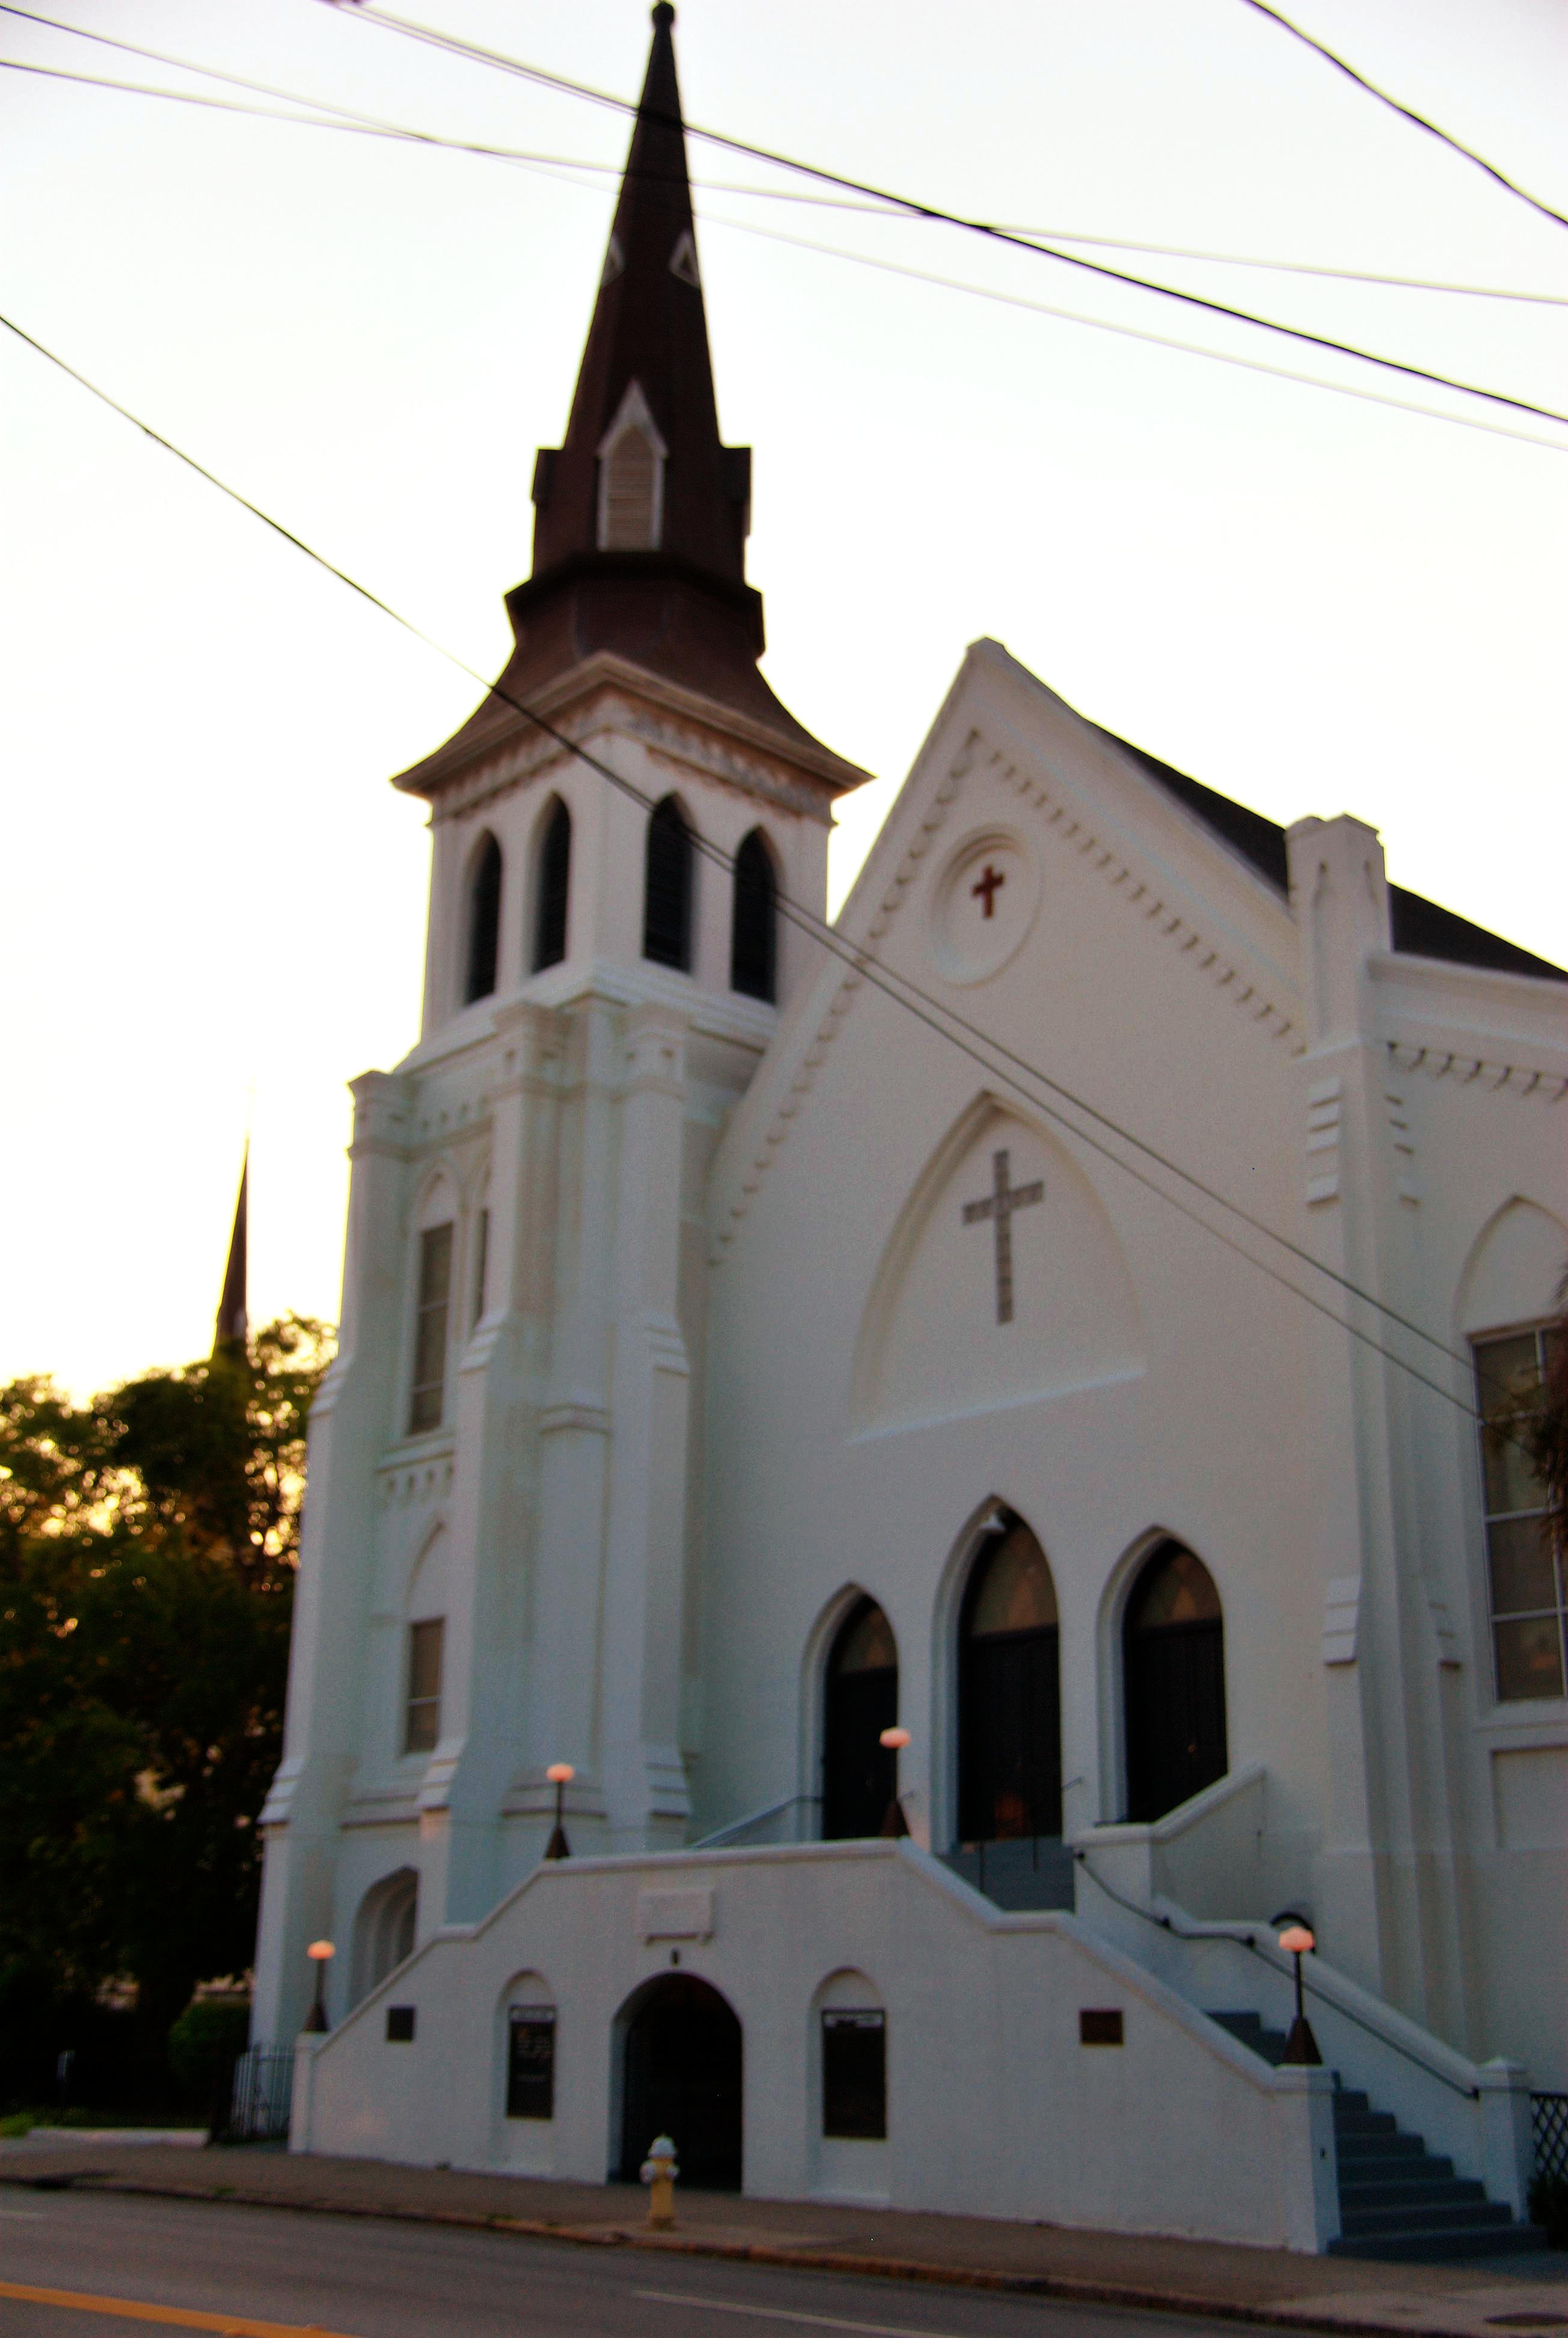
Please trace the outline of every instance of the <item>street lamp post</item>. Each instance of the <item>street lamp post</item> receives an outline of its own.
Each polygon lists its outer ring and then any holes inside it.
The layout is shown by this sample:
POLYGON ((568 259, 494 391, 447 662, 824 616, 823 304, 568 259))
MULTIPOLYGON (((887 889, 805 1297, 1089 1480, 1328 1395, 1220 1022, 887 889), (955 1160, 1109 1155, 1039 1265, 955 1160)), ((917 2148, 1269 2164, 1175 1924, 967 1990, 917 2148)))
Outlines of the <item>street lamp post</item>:
POLYGON ((570 1846, 563 1823, 564 1798, 564 1786, 575 1777, 574 1766, 568 1763, 558 1762, 548 1765, 545 1775, 555 1789, 554 1824, 544 1855, 544 1860, 553 1862, 564 1860, 570 1856, 570 1846))
POLYGON ((879 1830, 881 1837, 896 1839, 907 1836, 909 1832, 897 1783, 897 1764, 898 1754, 911 1743, 911 1732, 901 1726, 893 1726, 880 1731, 879 1744, 895 1756, 895 1790, 879 1830))
POLYGON ((324 1980, 326 1967, 335 1954, 335 1946, 329 1940, 322 1939, 310 1943, 305 1952, 315 1967, 315 1988, 313 2002, 304 2026, 306 2034, 324 2034, 330 2029, 324 2004, 324 1980))
POLYGON ((1321 2067, 1323 2058, 1305 2014, 1302 1958, 1315 1950, 1315 1935, 1302 1918, 1295 1911, 1287 1911, 1273 1920, 1282 1926, 1278 1937, 1279 1946, 1294 1959, 1295 2012, 1281 2061, 1286 2066, 1321 2067))

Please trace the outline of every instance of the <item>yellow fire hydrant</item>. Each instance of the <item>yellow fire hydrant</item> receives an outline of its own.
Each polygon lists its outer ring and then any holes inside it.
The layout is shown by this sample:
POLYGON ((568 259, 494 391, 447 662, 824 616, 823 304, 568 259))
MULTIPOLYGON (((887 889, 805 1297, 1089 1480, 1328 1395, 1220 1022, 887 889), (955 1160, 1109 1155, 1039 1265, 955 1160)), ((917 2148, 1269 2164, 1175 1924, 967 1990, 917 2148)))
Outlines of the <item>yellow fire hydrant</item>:
POLYGON ((660 2136, 650 2145, 648 2156, 640 2171, 642 2182, 650 2186, 649 2225, 653 2229, 667 2230, 675 2226, 673 2186, 679 2173, 676 2158, 676 2146, 668 2136, 660 2136))

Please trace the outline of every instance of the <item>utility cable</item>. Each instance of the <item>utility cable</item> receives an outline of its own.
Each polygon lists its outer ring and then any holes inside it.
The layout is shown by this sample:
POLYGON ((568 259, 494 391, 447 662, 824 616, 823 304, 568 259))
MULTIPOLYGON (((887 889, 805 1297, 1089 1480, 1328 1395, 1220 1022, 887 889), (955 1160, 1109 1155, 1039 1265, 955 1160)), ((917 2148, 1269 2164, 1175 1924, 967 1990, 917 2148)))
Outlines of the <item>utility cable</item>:
MULTIPOLYGON (((221 109, 260 118, 353 131, 535 167, 622 178, 638 174, 615 162, 507 148, 421 131, 328 101, 289 91, 117 39, 0 0, 0 13, 194 74, 281 99, 289 104, 315 109, 313 117, 281 113, 229 100, 221 109)), ((1060 229, 1041 228, 1008 222, 1008 231, 1034 240, 1044 239, 1223 266, 1452 296, 1504 300, 1533 305, 1568 307, 1568 294, 1467 284, 1142 241, 1060 229)), ((796 189, 694 179, 692 191, 779 201, 886 219, 892 216, 882 203, 805 193, 796 189)), ((220 103, 188 92, 152 89, 142 84, 77 74, 30 61, 0 60, 0 67, 99 88, 178 102, 220 103)), ((663 173, 641 173, 658 182, 663 173)))
POLYGON ((1370 81, 1346 60, 1264 0, 1243 0, 1243 4, 1285 30, 1369 95, 1480 169, 1498 185, 1556 224, 1568 227, 1568 218, 1534 196, 1474 150, 1370 81))
MULTIPOLYGON (((1060 1109, 1031 1091, 1025 1078, 1050 1089, 1147 1157, 1394 1322, 1433 1345, 1468 1371, 1471 1361, 1255 1218, 966 1020, 780 890, 776 898, 779 910, 801 933, 1018 1095, 1032 1110, 1044 1115, 1334 1325, 1471 1419, 1486 1425, 1477 1409, 1254 1253, 1060 1109)), ((8 318, 0 314, 0 324, 128 423, 383 614, 646 811, 655 810, 653 799, 505 687, 486 677, 123 406, 8 318)), ((697 833, 692 843, 713 864, 733 875, 736 856, 697 833)), ((1496 1423, 1491 1425, 1510 1442, 1521 1442, 1496 1423)))
MULTIPOLYGON (((1338 381, 1049 303, 730 218, 703 208, 702 223, 888 274, 1243 370, 1558 453, 1568 452, 1561 442, 1528 430, 1377 391, 1363 385, 1338 381)), ((446 139, 360 116, 338 120, 248 105, 200 93, 157 90, 1 58, 0 71, 15 70, 208 108, 241 113, 295 125, 382 136, 502 160, 554 175, 578 170, 612 170, 615 166, 581 163, 564 158, 446 139)), ((289 101, 305 106, 321 102, 302 97, 289 101)))
POLYGON ((875 200, 906 214, 956 227, 1002 247, 1026 251, 1103 279, 1220 317, 1551 421, 1568 424, 1568 414, 1338 340, 1122 270, 980 220, 970 218, 723 133, 684 123, 680 116, 606 93, 388 13, 363 0, 327 0, 341 14, 525 80, 672 129, 755 160, 875 200))

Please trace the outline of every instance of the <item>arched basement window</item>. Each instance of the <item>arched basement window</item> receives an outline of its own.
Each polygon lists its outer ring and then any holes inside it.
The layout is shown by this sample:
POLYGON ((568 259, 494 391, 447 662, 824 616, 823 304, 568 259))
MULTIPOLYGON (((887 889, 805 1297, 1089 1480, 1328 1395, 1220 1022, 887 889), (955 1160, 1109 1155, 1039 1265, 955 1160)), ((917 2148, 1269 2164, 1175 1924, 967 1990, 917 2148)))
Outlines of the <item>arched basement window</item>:
POLYGON ((666 797, 650 815, 646 848, 643 957, 655 963, 690 972, 693 879, 693 850, 691 831, 675 799, 666 797))
POLYGON ((557 799, 545 822, 539 850, 536 889, 533 970, 538 972, 566 958, 572 830, 571 817, 564 804, 557 799))
POLYGON ((736 857, 734 870, 730 984, 734 991, 771 1003, 776 999, 777 921, 777 884, 770 851, 760 831, 753 830, 743 840, 736 857))
POLYGON ((494 835, 486 833, 475 863, 469 887, 466 978, 464 997, 466 1004, 493 994, 496 981, 503 869, 502 851, 494 835))
POLYGON ((1221 1608, 1215 1585, 1205 1566, 1185 1547, 1168 1539, 1145 1562, 1128 1601, 1123 1627, 1123 1666, 1129 1820, 1146 1822, 1158 1819, 1225 1774, 1228 1765, 1221 1608))
POLYGON ((1058 1610, 1051 1570, 1039 1543, 1024 1521, 1005 1513, 976 1559, 961 1612, 959 1639, 960 1837, 969 1842, 1032 1836, 1060 1837, 1062 1826, 1058 1610))
POLYGON ((824 1709, 822 1835, 826 1841, 877 1835, 897 1790, 897 1754, 880 1744, 880 1733, 897 1723, 898 1679, 897 1643, 883 1609, 868 1597, 862 1597, 848 1615, 835 1639, 828 1660, 824 1709))

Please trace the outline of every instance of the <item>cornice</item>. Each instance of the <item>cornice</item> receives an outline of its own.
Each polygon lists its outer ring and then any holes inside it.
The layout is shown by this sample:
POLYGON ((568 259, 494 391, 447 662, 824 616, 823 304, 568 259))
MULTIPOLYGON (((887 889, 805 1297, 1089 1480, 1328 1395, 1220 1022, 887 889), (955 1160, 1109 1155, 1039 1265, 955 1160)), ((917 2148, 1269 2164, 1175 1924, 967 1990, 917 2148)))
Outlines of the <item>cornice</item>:
MULTIPOLYGON (((613 652, 597 652, 529 696, 529 704, 578 747, 607 723, 639 740, 650 752, 779 807, 830 824, 832 799, 865 782, 871 775, 805 738, 796 743, 763 722, 654 673, 613 652)), ((567 760, 570 752, 509 707, 493 732, 478 742, 432 794, 432 824, 461 817, 567 760)))

